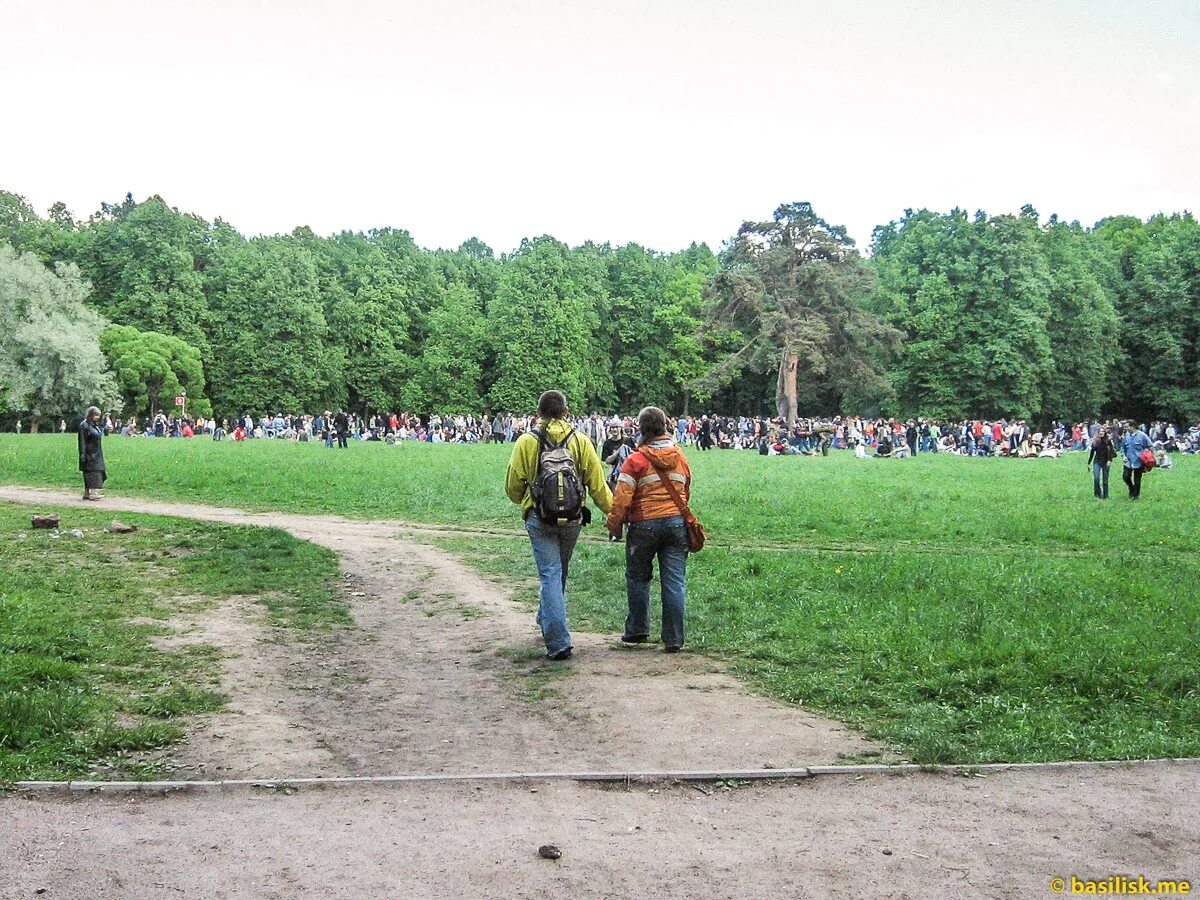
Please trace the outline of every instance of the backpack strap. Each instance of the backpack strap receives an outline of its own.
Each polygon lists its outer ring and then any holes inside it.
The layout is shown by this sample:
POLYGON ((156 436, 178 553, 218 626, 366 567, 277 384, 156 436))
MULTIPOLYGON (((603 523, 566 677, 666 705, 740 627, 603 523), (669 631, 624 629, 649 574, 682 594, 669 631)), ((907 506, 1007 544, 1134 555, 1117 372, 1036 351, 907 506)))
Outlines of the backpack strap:
POLYGON ((565 447, 577 433, 575 428, 570 427, 567 433, 561 441, 554 442, 548 434, 548 426, 540 428, 535 428, 531 433, 537 435, 539 444, 539 452, 558 449, 565 447))
POLYGON ((561 441, 556 445, 555 449, 567 447, 569 443, 576 434, 576 430, 574 427, 570 427, 568 432, 561 441))

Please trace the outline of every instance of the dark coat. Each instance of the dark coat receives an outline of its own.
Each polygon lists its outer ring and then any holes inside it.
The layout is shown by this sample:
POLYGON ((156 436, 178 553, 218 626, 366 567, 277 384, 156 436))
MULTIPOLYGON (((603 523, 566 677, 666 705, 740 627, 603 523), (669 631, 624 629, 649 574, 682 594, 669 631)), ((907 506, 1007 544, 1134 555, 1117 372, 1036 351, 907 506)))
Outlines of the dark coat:
POLYGON ((1107 436, 1097 439, 1093 442, 1088 461, 1089 465, 1094 462, 1098 463, 1103 466, 1107 466, 1117 457, 1117 451, 1110 437, 1107 436))
POLYGON ((105 472, 105 464, 101 442, 104 433, 101 427, 84 419, 80 424, 78 430, 79 467, 80 472, 105 472))

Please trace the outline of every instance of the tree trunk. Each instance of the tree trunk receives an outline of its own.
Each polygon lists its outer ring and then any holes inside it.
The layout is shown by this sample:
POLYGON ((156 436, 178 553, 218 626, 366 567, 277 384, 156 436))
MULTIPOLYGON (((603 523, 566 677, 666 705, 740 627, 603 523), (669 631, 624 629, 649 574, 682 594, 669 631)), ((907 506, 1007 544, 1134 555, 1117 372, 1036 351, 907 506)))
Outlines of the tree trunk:
POLYGON ((36 434, 39 432, 39 428, 45 417, 41 415, 31 415, 29 434, 36 434))
POLYGON ((784 350, 780 358, 776 395, 777 414, 785 419, 789 429, 793 426, 797 417, 797 403, 798 387, 797 383, 798 355, 788 350, 784 350))
POLYGON ((683 406, 681 415, 686 418, 689 414, 690 391, 684 388, 683 395, 683 406))

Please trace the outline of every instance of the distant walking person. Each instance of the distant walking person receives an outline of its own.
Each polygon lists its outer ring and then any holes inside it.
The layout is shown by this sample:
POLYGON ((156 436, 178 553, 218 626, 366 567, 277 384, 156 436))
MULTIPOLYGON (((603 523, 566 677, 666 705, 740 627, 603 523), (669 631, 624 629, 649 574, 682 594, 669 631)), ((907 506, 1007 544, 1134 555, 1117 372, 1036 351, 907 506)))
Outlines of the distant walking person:
POLYGON ((650 589, 654 559, 658 559, 662 604, 662 640, 665 652, 672 653, 681 650, 685 639, 686 571, 689 552, 689 537, 682 511, 667 483, 671 484, 683 505, 689 504, 691 474, 686 458, 669 434, 665 413, 657 407, 646 407, 639 414, 640 445, 623 463, 607 525, 611 537, 618 538, 625 523, 629 522, 626 544, 626 567, 628 614, 622 639, 625 643, 645 643, 650 637, 650 589))
POLYGON ((613 500, 593 443, 564 420, 569 410, 563 393, 553 390, 540 395, 536 428, 521 435, 514 444, 506 477, 506 493, 511 501, 521 506, 540 582, 538 621, 549 659, 568 660, 573 650, 567 619, 566 590, 569 565, 582 525, 591 520, 586 504, 587 495, 606 514, 613 500))
POLYGON ((1122 451, 1124 459, 1123 479, 1129 490, 1129 496, 1131 500, 1139 500, 1144 466, 1140 456, 1143 451, 1152 449, 1153 445, 1149 436, 1132 422, 1128 422, 1125 426, 1125 433, 1122 443, 1122 451))
POLYGON ((79 469, 83 475, 84 486, 83 501, 94 501, 103 499, 103 485, 107 478, 102 447, 103 429, 100 424, 101 412, 97 407, 93 406, 87 409, 85 416, 78 428, 79 469))
POLYGON ((1105 427, 1101 426, 1097 430, 1092 442, 1088 460, 1088 464, 1092 467, 1094 479, 1094 494, 1097 499, 1109 499, 1109 476, 1111 463, 1117 456, 1117 450, 1105 427))

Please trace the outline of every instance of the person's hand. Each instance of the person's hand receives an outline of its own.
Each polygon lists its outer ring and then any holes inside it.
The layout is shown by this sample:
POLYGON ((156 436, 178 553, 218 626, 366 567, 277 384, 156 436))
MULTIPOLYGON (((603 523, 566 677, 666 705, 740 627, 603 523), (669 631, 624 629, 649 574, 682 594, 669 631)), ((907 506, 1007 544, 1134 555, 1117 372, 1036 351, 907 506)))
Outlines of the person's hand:
POLYGON ((623 528, 619 528, 615 531, 611 530, 609 532, 609 538, 610 542, 620 542, 623 537, 623 528))

